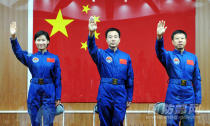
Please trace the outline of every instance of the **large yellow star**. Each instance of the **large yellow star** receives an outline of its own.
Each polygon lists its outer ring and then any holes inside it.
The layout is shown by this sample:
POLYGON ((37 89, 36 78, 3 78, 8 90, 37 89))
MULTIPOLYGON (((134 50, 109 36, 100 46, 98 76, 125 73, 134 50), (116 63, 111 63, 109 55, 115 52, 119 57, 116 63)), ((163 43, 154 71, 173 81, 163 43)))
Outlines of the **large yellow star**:
POLYGON ((99 32, 98 34, 95 30, 95 38, 98 39, 100 38, 98 37, 100 34, 99 32))
POLYGON ((54 35, 56 33, 60 31, 62 33, 67 37, 68 37, 67 31, 66 28, 67 25, 74 21, 73 19, 63 19, 63 17, 60 9, 57 15, 56 19, 45 19, 45 21, 46 21, 53 26, 53 28, 51 32, 50 37, 54 35))
POLYGON ((84 42, 81 42, 82 46, 81 49, 84 48, 86 52, 88 45, 87 44, 87 40, 86 42, 82 43, 84 42))
POLYGON ((97 16, 93 16, 94 18, 95 23, 96 22, 100 22, 99 17, 100 19, 100 16, 96 17, 97 16))
POLYGON ((83 8, 82 12, 85 12, 87 14, 90 9, 88 6, 90 5, 85 5, 87 6, 83 6, 83 8))

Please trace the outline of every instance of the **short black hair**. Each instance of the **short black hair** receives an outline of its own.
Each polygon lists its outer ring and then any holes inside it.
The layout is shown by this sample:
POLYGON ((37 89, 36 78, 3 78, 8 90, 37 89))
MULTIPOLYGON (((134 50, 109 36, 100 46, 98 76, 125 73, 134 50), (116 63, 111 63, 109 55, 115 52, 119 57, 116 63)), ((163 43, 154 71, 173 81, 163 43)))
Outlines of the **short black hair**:
POLYGON ((120 33, 119 29, 115 28, 108 28, 105 33, 105 37, 107 38, 108 32, 112 31, 116 31, 119 35, 119 39, 120 37, 120 33))
POLYGON ((175 35, 178 34, 184 34, 186 39, 187 37, 187 35, 185 31, 183 30, 176 30, 172 33, 171 38, 173 40, 175 35))
POLYGON ((50 40, 50 38, 48 32, 41 30, 37 32, 34 36, 34 40, 36 40, 39 36, 44 35, 49 42, 50 40))

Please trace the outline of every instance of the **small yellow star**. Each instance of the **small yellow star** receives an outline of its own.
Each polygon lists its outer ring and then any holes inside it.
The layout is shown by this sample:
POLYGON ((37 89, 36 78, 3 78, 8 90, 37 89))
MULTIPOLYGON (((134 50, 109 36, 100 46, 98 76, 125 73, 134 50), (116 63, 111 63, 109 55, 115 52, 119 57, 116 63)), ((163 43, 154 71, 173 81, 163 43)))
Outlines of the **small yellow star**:
POLYGON ((100 38, 98 37, 100 34, 99 32, 98 34, 95 30, 95 38, 98 39, 100 38))
POLYGON ((90 9, 88 6, 90 5, 85 5, 87 6, 83 6, 83 8, 82 12, 85 12, 87 14, 90 9))
POLYGON ((97 16, 93 16, 94 18, 95 23, 96 22, 100 22, 99 17, 100 19, 100 16, 96 17, 97 16))
POLYGON ((67 25, 74 21, 73 19, 63 19, 63 17, 60 9, 57 15, 56 19, 45 19, 45 21, 46 21, 53 26, 53 28, 51 32, 50 37, 54 35, 56 33, 60 31, 62 33, 67 37, 68 37, 67 31, 66 28, 67 25))
POLYGON ((81 42, 82 46, 81 49, 84 48, 86 52, 88 45, 87 44, 87 40, 86 42, 82 43, 84 42, 81 42))

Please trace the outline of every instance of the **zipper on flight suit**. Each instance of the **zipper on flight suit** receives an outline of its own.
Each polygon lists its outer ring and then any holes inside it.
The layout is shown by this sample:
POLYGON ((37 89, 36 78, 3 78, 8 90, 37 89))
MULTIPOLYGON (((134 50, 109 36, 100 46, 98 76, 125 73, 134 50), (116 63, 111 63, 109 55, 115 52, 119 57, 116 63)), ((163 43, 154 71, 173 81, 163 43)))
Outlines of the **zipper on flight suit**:
MULTIPOLYGON (((181 59, 181 65, 182 75, 182 79, 186 80, 185 79, 185 59, 182 51, 182 53, 181 53, 180 51, 181 59)), ((184 93, 182 91, 181 94, 182 101, 181 101, 183 105, 184 102, 184 98, 185 100, 184 95, 184 93)))
MULTIPOLYGON (((113 59, 114 57, 113 64, 114 68, 116 69, 117 68, 116 64, 114 60, 115 60, 115 54, 117 50, 115 52, 114 50, 113 59)), ((115 70, 113 76, 117 75, 115 70)), ((115 78, 117 79, 118 78, 114 77, 115 78)))

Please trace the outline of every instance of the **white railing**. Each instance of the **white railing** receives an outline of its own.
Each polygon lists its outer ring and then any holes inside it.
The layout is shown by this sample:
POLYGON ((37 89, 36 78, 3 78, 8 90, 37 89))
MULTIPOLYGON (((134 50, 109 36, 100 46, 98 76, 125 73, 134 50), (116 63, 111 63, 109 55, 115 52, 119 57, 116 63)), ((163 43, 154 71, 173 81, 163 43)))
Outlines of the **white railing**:
MULTIPOLYGON (((65 126, 65 114, 93 114, 93 126, 95 126, 95 111, 93 110, 67 110, 65 111, 64 111, 63 115, 62 126, 65 126)), ((156 126, 156 115, 154 111, 150 111, 138 110, 129 110, 125 112, 127 113, 125 114, 153 114, 153 116, 154 126, 156 126)), ((21 110, 15 111, 16 110, 9 111, 3 110, 5 111, 0 111, 0 114, 24 114, 28 113, 28 112, 24 110, 25 111, 19 111, 21 110)), ((210 114, 210 110, 200 110, 196 111, 196 113, 205 114, 210 114)), ((127 115, 125 115, 125 126, 127 126, 127 115)))

